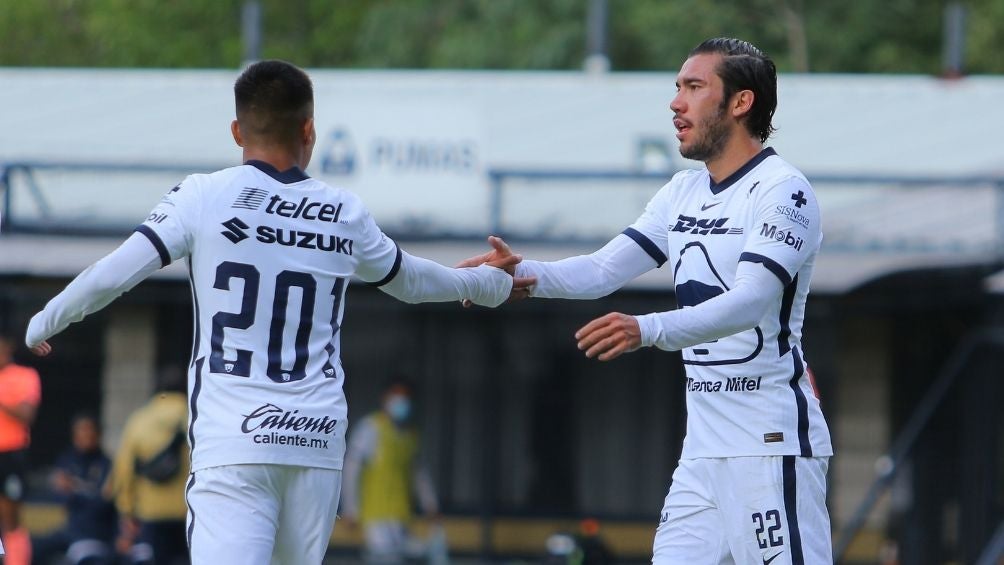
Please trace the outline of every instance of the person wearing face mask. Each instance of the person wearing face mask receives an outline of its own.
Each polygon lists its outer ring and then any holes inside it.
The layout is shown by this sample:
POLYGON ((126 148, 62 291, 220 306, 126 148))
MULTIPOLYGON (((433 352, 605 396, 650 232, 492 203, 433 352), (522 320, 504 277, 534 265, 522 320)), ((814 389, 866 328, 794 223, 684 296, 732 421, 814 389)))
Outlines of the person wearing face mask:
POLYGON ((412 495, 413 490, 425 516, 435 519, 438 514, 438 505, 434 488, 429 474, 419 462, 419 438, 416 431, 409 423, 412 407, 412 393, 410 385, 404 379, 393 379, 383 391, 381 409, 365 417, 356 425, 349 438, 344 467, 342 516, 350 526, 360 525, 363 529, 365 558, 368 563, 402 563, 413 546, 408 527, 413 518, 412 495))

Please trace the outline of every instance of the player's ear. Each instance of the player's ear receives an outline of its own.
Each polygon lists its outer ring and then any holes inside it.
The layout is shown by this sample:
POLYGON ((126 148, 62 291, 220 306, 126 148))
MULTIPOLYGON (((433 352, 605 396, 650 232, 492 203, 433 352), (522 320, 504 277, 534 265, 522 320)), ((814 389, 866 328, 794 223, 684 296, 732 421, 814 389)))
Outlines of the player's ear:
POLYGON ((304 122, 303 129, 303 141, 305 146, 313 147, 316 141, 316 132, 314 118, 310 117, 304 122))
POLYGON ((742 117, 751 111, 755 98, 754 93, 750 90, 741 90, 733 95, 732 106, 732 113, 733 117, 738 118, 742 117))
POLYGON ((231 132, 234 140, 237 145, 244 148, 243 138, 242 137, 238 120, 234 119, 231 124, 231 132))

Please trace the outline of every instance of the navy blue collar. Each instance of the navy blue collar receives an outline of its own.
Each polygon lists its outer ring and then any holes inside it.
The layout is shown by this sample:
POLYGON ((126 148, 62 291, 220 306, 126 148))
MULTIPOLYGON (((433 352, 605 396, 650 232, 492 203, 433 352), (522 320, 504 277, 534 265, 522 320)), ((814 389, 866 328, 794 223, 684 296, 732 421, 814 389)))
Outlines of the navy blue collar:
POLYGON ((310 178, 300 168, 295 166, 283 171, 278 171, 277 168, 270 164, 260 160, 248 160, 243 164, 252 166, 258 169, 278 181, 285 184, 290 184, 306 180, 310 178))
POLYGON ((764 149, 736 171, 720 182, 716 183, 710 179, 710 172, 709 175, 709 189, 716 195, 728 188, 752 170, 768 157, 777 154, 773 148, 769 147, 764 149))

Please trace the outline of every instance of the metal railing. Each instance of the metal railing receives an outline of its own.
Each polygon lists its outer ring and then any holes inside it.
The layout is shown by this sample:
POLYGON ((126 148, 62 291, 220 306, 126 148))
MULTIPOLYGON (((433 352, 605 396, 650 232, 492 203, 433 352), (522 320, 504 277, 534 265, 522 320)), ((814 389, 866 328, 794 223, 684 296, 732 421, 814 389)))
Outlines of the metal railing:
MULTIPOLYGON (((996 258, 1004 257, 1004 176, 976 176, 918 177, 914 176, 809 174, 824 210, 824 252, 949 253, 996 258)), ((535 242, 603 242, 637 218, 652 195, 669 179, 673 171, 651 172, 620 170, 539 170, 494 168, 485 172, 487 196, 481 222, 456 217, 446 210, 420 218, 413 224, 385 225, 399 238, 463 238, 490 232, 535 242)), ((131 229, 165 191, 190 172, 208 172, 222 167, 204 164, 166 164, 33 161, 0 163, 0 214, 4 218, 0 229, 10 232, 89 234, 121 234, 131 229)), ((397 205, 403 209, 409 205, 404 200, 397 205)))
MULTIPOLYGON (((824 248, 827 252, 958 253, 1004 258, 1004 176, 977 175, 945 176, 809 174, 809 179, 823 208, 824 248)), ((530 229, 517 223, 522 213, 510 201, 534 203, 549 192, 561 191, 559 202, 581 211, 581 205, 567 195, 573 190, 591 184, 602 183, 607 186, 606 198, 596 198, 601 205, 594 215, 601 216, 625 207, 631 211, 600 231, 608 238, 637 217, 650 197, 671 177, 672 172, 657 172, 494 169, 489 172, 491 190, 489 224, 494 233, 528 232, 531 236, 548 234, 544 228, 530 229), (639 186, 644 199, 625 206, 620 200, 632 195, 633 186, 639 186), (509 194, 521 191, 522 198, 512 198, 509 194)), ((588 224, 592 218, 577 214, 568 219, 578 225, 588 224)), ((541 224, 552 230, 547 212, 535 211, 541 224)), ((598 239, 587 233, 585 239, 598 239)))
MULTIPOLYGON (((136 187, 150 189, 154 195, 157 190, 165 192, 185 175, 195 172, 210 172, 219 168, 204 164, 111 163, 56 161, 20 161, 15 162, 0 162, 0 216, 3 220, 0 229, 7 232, 56 233, 85 234, 120 234, 132 227, 140 218, 130 214, 129 222, 122 227, 113 221, 104 223, 99 214, 78 215, 74 218, 59 218, 58 203, 66 198, 66 194, 51 194, 46 181, 39 178, 40 174, 54 175, 63 174, 79 179, 99 176, 113 178, 125 175, 158 177, 159 183, 136 187), (31 218, 22 217, 15 205, 15 192, 26 197, 25 207, 31 207, 34 213, 31 218)), ((157 199, 144 200, 144 206, 151 207, 157 199)))
MULTIPOLYGON (((988 346, 1004 349, 1004 328, 990 328, 975 331, 961 340, 909 418, 899 435, 895 438, 886 454, 879 458, 876 467, 877 475, 849 521, 842 528, 836 540, 834 552, 835 563, 841 563, 849 548, 863 528, 866 521, 883 495, 888 491, 901 465, 910 454, 916 443, 978 349, 988 346)), ((998 537, 1004 534, 998 531, 998 537)))

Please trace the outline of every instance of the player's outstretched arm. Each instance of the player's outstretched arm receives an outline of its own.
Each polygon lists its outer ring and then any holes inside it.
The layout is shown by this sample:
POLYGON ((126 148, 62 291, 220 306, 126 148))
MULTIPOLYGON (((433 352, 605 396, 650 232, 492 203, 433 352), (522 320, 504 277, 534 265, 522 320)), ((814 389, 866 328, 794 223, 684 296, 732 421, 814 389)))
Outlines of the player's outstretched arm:
MULTIPOLYGON (((523 295, 514 294, 513 300, 530 296, 544 298, 593 299, 608 295, 643 273, 659 266, 646 251, 628 236, 621 234, 592 254, 576 256, 553 262, 546 262, 526 260, 520 262, 513 273, 517 283, 524 279, 537 279, 534 284, 527 286, 523 295)), ((504 256, 511 251, 502 239, 494 236, 488 238, 492 249, 486 253, 469 258, 460 264, 465 266, 474 265, 504 256)))
POLYGON ((776 276, 759 263, 741 262, 733 288, 694 307, 632 317, 621 313, 611 313, 592 321, 575 333, 579 349, 584 351, 587 357, 607 361, 643 346, 655 346, 661 349, 673 351, 725 337, 755 327, 773 304, 780 299, 784 286, 776 276))
POLYGON ((25 337, 26 345, 37 355, 47 355, 53 350, 47 340, 62 331, 69 325, 102 308, 160 268, 162 264, 159 253, 145 236, 135 233, 117 249, 85 270, 30 320, 25 337))
POLYGON ((513 289, 513 278, 505 269, 514 267, 522 258, 515 255, 509 257, 497 258, 476 267, 458 268, 450 268, 420 257, 413 256, 402 251, 400 267, 393 279, 380 287, 383 291, 400 300, 411 303, 457 301, 466 299, 483 306, 495 307, 506 301, 513 289))

